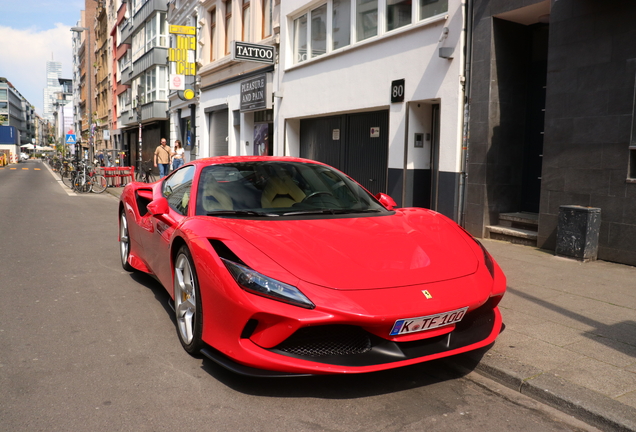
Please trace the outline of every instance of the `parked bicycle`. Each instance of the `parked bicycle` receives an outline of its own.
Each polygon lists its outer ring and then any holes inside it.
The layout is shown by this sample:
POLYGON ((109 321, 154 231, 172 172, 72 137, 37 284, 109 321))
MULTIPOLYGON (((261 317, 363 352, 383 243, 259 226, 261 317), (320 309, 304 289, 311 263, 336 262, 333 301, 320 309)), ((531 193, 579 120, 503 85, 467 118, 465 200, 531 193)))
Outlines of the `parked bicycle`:
POLYGON ((136 181, 141 182, 150 183, 154 183, 156 180, 153 174, 152 175, 153 165, 152 160, 148 160, 141 163, 141 169, 137 171, 136 176, 136 181))
POLYGON ((107 179, 93 168, 82 162, 70 162, 67 169, 61 174, 63 183, 76 192, 81 193, 89 193, 87 192, 101 193, 105 191, 108 184, 107 179))

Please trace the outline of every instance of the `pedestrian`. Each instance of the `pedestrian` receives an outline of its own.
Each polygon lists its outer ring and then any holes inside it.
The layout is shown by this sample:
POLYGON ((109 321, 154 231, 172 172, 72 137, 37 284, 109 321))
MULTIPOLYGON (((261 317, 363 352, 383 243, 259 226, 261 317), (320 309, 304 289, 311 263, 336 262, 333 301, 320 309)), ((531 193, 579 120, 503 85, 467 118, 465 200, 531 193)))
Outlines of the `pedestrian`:
POLYGON ((155 149, 154 156, 154 166, 159 168, 159 173, 160 179, 164 177, 168 174, 169 168, 170 163, 171 153, 170 149, 165 138, 161 138, 161 144, 155 149))
POLYGON ((175 140, 175 144, 174 149, 172 153, 172 166, 173 170, 178 168, 184 164, 184 150, 183 148, 180 140, 175 140))

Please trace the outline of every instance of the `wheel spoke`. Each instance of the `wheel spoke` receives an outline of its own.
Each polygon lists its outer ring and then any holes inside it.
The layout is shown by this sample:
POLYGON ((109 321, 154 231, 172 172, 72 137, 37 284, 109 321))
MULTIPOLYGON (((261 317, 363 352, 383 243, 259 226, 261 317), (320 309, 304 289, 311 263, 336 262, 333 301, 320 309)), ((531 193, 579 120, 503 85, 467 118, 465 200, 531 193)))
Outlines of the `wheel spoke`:
POLYGON ((184 343, 190 344, 194 337, 194 330, 197 311, 196 302, 196 290, 192 268, 189 261, 185 255, 181 254, 177 258, 174 269, 175 279, 174 287, 175 307, 176 316, 179 333, 184 343))

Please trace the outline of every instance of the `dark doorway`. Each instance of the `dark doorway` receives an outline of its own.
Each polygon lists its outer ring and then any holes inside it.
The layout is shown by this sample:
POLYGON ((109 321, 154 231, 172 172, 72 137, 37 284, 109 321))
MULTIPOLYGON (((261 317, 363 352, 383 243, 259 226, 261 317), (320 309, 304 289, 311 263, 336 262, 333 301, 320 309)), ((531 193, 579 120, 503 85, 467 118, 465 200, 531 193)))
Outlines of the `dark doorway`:
POLYGON ((374 194, 387 191, 388 151, 388 111, 375 111, 377 112, 360 113, 301 120, 300 127, 300 156, 329 164, 345 172, 374 194))
POLYGON ((548 43, 549 26, 545 24, 537 24, 529 27, 530 39, 530 65, 527 80, 526 129, 523 157, 522 198, 521 211, 539 213, 543 148, 544 116, 545 112, 547 65, 548 43))

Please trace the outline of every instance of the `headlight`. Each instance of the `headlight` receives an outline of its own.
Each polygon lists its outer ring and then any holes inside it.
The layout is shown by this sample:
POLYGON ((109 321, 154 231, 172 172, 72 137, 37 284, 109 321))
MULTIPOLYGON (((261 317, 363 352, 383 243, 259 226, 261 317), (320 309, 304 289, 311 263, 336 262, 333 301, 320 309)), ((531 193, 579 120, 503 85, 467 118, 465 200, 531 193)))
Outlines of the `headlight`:
POLYGON ((295 287, 281 282, 263 275, 249 268, 223 258, 221 258, 228 270, 240 287, 251 293, 312 310, 316 306, 301 292, 295 287))

